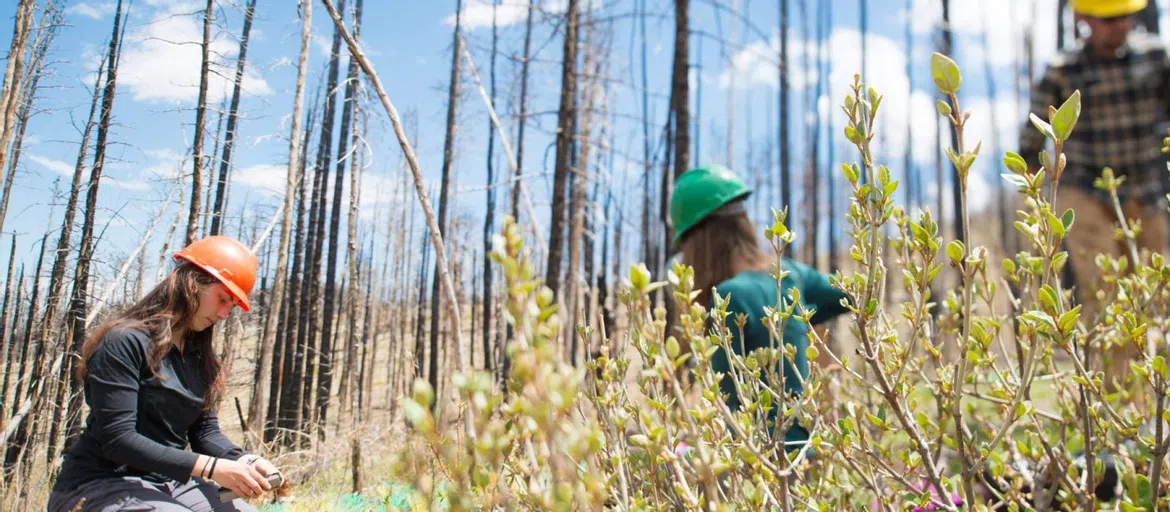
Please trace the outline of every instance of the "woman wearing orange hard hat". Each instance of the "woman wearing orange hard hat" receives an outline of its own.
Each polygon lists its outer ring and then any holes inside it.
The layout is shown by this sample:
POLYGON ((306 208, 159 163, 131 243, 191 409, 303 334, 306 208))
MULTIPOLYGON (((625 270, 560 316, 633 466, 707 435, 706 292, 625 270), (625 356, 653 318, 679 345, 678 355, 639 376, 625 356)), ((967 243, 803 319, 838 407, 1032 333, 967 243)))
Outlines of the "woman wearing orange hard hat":
POLYGON ((49 500, 48 511, 158 510, 163 511, 252 511, 256 509, 239 499, 221 502, 216 493, 228 489, 238 496, 255 497, 272 488, 268 478, 279 473, 272 463, 257 455, 249 454, 226 438, 220 430, 216 410, 224 389, 224 377, 212 341, 215 324, 226 318, 235 305, 249 312, 248 297, 256 281, 257 259, 246 246, 229 237, 213 236, 195 242, 174 254, 177 264, 167 277, 134 304, 100 326, 84 343, 78 371, 84 382, 85 399, 90 409, 84 429, 67 452, 49 500))

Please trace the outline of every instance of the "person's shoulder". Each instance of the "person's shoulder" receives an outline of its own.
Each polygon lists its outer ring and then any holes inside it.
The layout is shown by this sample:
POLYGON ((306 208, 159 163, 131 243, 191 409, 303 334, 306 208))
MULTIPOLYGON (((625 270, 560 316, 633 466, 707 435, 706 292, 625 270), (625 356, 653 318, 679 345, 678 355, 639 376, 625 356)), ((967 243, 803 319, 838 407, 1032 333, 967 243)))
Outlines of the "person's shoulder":
POLYGON ((1149 33, 1138 31, 1130 34, 1127 42, 1134 52, 1140 55, 1147 55, 1159 57, 1164 57, 1167 52, 1167 47, 1165 43, 1161 38, 1149 33))
POLYGON ((103 335, 98 348, 120 352, 130 351, 136 353, 144 353, 151 342, 151 338, 148 332, 141 327, 127 323, 118 323, 110 327, 103 335))

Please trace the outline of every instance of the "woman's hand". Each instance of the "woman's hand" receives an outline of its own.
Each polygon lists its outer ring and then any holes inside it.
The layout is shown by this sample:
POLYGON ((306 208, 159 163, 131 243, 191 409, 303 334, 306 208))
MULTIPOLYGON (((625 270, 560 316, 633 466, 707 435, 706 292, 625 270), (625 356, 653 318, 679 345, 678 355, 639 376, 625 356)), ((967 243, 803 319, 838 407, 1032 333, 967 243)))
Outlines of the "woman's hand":
POLYGON ((270 486, 262 472, 255 466, 244 462, 225 459, 218 459, 211 479, 221 486, 234 492, 239 496, 245 498, 254 498, 262 495, 265 491, 270 490, 270 486))
POLYGON ((266 459, 257 455, 246 455, 239 460, 257 469, 262 475, 266 477, 279 472, 275 465, 266 459))

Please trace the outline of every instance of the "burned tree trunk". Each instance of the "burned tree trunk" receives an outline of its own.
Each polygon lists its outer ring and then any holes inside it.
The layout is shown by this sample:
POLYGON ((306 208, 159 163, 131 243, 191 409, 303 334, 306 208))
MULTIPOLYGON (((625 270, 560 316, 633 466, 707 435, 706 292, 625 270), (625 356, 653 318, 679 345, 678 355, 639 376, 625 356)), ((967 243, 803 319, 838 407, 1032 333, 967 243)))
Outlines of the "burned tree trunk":
POLYGON ((576 326, 583 323, 582 318, 583 305, 581 288, 583 284, 582 267, 582 256, 585 227, 585 212, 587 197, 588 166, 591 145, 593 118, 593 108, 596 96, 596 80, 600 73, 601 65, 593 44, 593 30, 588 20, 585 22, 586 32, 584 64, 586 78, 582 86, 584 94, 584 104, 580 111, 580 134, 573 134, 580 144, 575 166, 570 168, 570 220, 567 283, 564 301, 567 305, 565 329, 563 333, 569 347, 569 360, 575 367, 578 363, 578 337, 576 333, 576 326))
MULTIPOLYGON (((24 54, 27 50, 32 27, 35 0, 20 0, 16 12, 11 45, 7 58, 7 62, 3 82, 0 86, 0 169, 4 169, 7 161, 9 144, 12 139, 12 132, 22 106, 24 54)), ((4 197, 0 200, 0 227, 2 227, 10 194, 10 185, 15 168, 13 165, 5 181, 4 197)))
MULTIPOLYGON (((333 298, 337 292, 336 275, 342 192, 344 184, 345 166, 355 159, 356 145, 351 152, 349 146, 350 134, 354 120, 358 71, 356 60, 350 56, 342 112, 332 206, 329 224, 329 242, 324 292, 325 296, 318 366, 319 376, 317 399, 319 436, 324 436, 333 377, 333 360, 332 356, 336 302, 333 298)), ((360 37, 361 12, 362 0, 357 0, 353 14, 354 38, 360 37)), ((340 36, 339 32, 335 31, 335 43, 339 42, 340 36)), ((357 286, 356 281, 351 281, 349 286, 357 286)))
MULTIPOLYGON (((311 255, 306 261, 305 285, 308 289, 308 299, 304 303, 300 325, 302 332, 306 337, 306 367, 304 374, 301 430, 305 432, 310 425, 317 430, 320 440, 324 435, 324 424, 317 421, 321 409, 313 407, 314 377, 321 378, 322 364, 330 361, 329 353, 320 349, 323 331, 318 309, 322 300, 322 287, 321 278, 325 231, 325 207, 329 184, 328 175, 333 159, 332 150, 333 132, 336 110, 336 94, 339 70, 341 36, 339 27, 334 27, 330 56, 321 131, 318 146, 317 169, 314 180, 314 187, 309 224, 311 255)), ((345 0, 340 3, 341 13, 345 12, 345 0)), ((332 300, 327 295, 325 301, 332 300)))
MULTIPOLYGON (((445 239, 449 232, 448 221, 450 176, 454 157, 454 143, 456 123, 456 110, 458 103, 462 46, 461 29, 463 0, 456 0, 456 14, 451 70, 449 81, 445 139, 441 171, 440 194, 438 217, 439 236, 445 239)), ((435 269, 433 277, 430 307, 430 353, 428 379, 433 390, 438 390, 438 378, 439 348, 441 344, 439 326, 443 308, 441 274, 440 270, 441 258, 436 256, 435 269)), ((435 400, 433 409, 437 412, 440 408, 439 400, 435 400)), ((453 308, 457 308, 459 304, 449 304, 453 308)), ((451 335, 458 337, 458 332, 451 335)))
MULTIPOLYGON (((482 335, 484 371, 491 372, 494 365, 492 358, 492 322, 493 314, 492 285, 491 239, 495 217, 495 166, 494 157, 495 131, 489 118, 488 129, 488 145, 486 163, 486 214, 483 230, 483 306, 482 335)), ((493 3, 492 41, 490 61, 490 100, 494 107, 496 99, 496 60, 498 49, 498 25, 496 17, 498 4, 493 3)), ((513 196, 513 209, 518 198, 518 188, 515 188, 513 196)), ((531 7, 529 15, 531 18, 531 7)))
POLYGON ((576 115, 576 74, 578 19, 578 0, 568 0, 561 72, 561 87, 556 138, 556 148, 551 215, 549 245, 547 255, 545 282, 555 296, 560 292, 562 260, 564 256, 566 193, 570 170, 570 160, 573 143, 573 122, 576 115))
POLYGON ((200 76, 200 84, 196 109, 196 115, 192 148, 193 154, 193 166, 192 185, 188 221, 184 245, 188 245, 195 241, 201 205, 202 189, 202 174, 204 167, 203 141, 205 129, 206 101, 209 77, 212 16, 214 5, 214 0, 208 0, 204 11, 201 67, 200 76))
MULTIPOLYGON (((72 335, 70 364, 61 366, 69 369, 69 393, 65 417, 66 449, 80 432, 80 415, 82 403, 81 378, 73 369, 73 363, 80 355, 86 332, 87 290, 89 279, 89 268, 93 255, 94 228, 100 180, 104 167, 108 136, 116 90, 116 75, 120 52, 120 37, 119 30, 121 1, 119 5, 114 24, 115 35, 112 35, 106 80, 96 137, 94 158, 87 191, 80 243, 69 317, 70 330, 72 335)), ((55 442, 55 437, 50 436, 51 448, 55 442)), ((62 381, 66 374, 62 373, 62 381)))
MULTIPOLYGON (((210 235, 220 235, 223 213, 227 206, 226 199, 228 178, 232 160, 237 127, 239 102, 245 70, 247 50, 255 8, 256 0, 249 0, 246 10, 243 31, 240 44, 232 95, 229 107, 228 116, 218 177, 216 181, 216 190, 211 215, 210 235)), ((299 78, 298 83, 303 95, 303 78, 299 78)), ((294 131, 291 139, 295 140, 298 135, 294 131)), ((288 247, 285 243, 282 248, 288 247)))
MULTIPOLYGON (((273 352, 276 341, 276 322, 280 320, 284 305, 288 252, 291 230, 293 200, 301 174, 303 154, 300 145, 301 118, 310 39, 311 15, 311 2, 306 2, 302 7, 301 49, 298 61, 298 73, 295 87, 284 196, 281 209, 281 227, 276 266, 271 305, 268 309, 260 341, 260 354, 256 362, 259 371, 253 388, 249 405, 248 430, 259 436, 261 419, 269 415, 264 409, 263 391, 270 378, 269 370, 273 365, 273 352)), ((230 159, 230 145, 234 135, 236 111, 248 36, 256 0, 250 0, 248 7, 236 78, 237 82, 228 123, 228 132, 220 174, 219 191, 223 190, 230 159)), ((218 215, 213 222, 212 233, 218 233, 219 220, 218 215)), ((222 207, 222 194, 217 190, 217 209, 222 207)))
MULTIPOLYGON (((11 363, 9 355, 16 333, 8 331, 8 317, 10 309, 10 296, 13 289, 13 283, 12 279, 16 248, 16 237, 14 233, 12 240, 9 261, 4 288, 3 300, 0 304, 0 360, 10 369, 11 363)), ((6 402, 8 383, 11 371, 7 369, 0 378, 4 382, 0 386, 3 390, 0 394, 0 431, 2 431, 5 419, 6 402)), ((19 311, 18 307, 13 309, 19 311)), ((15 321, 13 325, 15 330, 15 321)))
POLYGON ((779 126, 777 145, 779 149, 779 173, 781 198, 780 205, 768 205, 768 208, 789 208, 789 219, 793 218, 791 184, 789 118, 789 92, 788 31, 789 25, 788 8, 789 0, 780 0, 780 52, 778 122, 779 126))
POLYGON ((523 152, 525 127, 527 122, 529 67, 531 56, 531 48, 533 17, 534 8, 530 4, 527 13, 522 60, 521 61, 521 80, 520 87, 518 128, 516 142, 516 165, 511 188, 511 196, 510 215, 518 222, 520 221, 519 212, 520 189, 521 171, 523 167, 523 152))
MULTIPOLYGON (((3 189, 0 193, 0 229, 4 224, 16 170, 18 166, 28 123, 45 64, 45 57, 54 39, 58 27, 62 25, 62 13, 60 7, 56 2, 50 1, 45 7, 38 35, 33 45, 33 53, 29 61, 27 84, 17 99, 20 108, 16 121, 14 139, 8 159, 8 170, 4 180, 3 189)), ((8 141, 3 141, 4 146, 0 147, 1 154, 8 141)))

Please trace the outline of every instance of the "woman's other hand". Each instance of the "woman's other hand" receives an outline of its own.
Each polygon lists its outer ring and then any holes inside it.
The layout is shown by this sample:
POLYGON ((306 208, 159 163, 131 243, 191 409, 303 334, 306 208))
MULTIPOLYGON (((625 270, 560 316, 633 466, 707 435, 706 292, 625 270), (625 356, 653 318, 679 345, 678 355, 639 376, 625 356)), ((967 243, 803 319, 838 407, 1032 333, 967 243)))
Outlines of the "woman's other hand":
POLYGON ((262 495, 265 491, 270 490, 270 486, 262 472, 254 465, 250 465, 244 462, 225 459, 218 459, 211 479, 221 486, 233 491, 239 496, 245 498, 254 498, 262 495))

